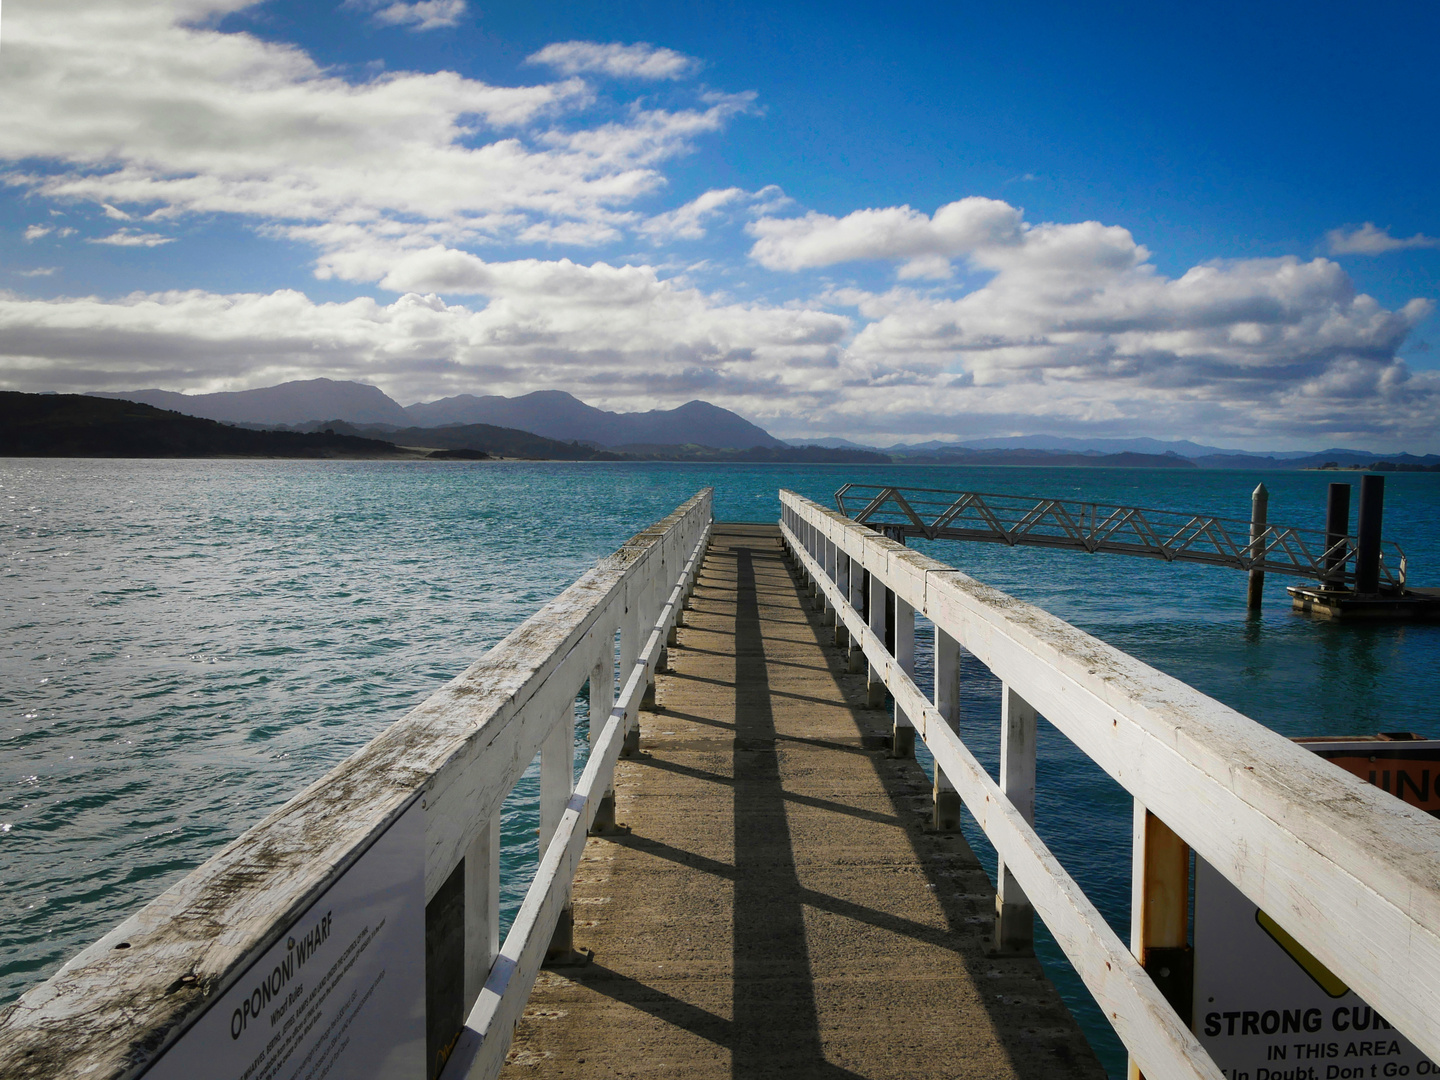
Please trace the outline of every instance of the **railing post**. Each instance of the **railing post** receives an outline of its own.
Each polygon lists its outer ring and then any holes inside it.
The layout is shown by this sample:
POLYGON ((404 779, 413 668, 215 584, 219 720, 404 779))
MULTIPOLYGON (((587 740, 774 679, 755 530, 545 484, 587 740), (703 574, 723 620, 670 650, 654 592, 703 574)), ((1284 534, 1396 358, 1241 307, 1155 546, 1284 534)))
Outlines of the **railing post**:
MULTIPOLYGON (((694 596, 706 552, 701 549, 695 563, 693 571, 687 578, 682 595, 681 611, 677 613, 677 626, 686 626, 686 618, 684 612, 692 610, 694 596)), ((709 523, 707 519, 701 522, 696 529, 695 535, 686 539, 684 556, 687 560, 709 523)))
MULTIPOLYGON (((849 600, 848 596, 851 558, 848 554, 840 550, 837 545, 837 558, 834 578, 845 600, 849 600)), ((834 631, 834 645, 840 648, 846 648, 848 641, 848 632, 844 621, 837 606, 834 631)))
MULTIPOLYGON (((807 554, 813 558, 816 554, 815 539, 815 529, 808 520, 802 522, 801 536, 803 545, 807 554)), ((813 575, 807 565, 804 570, 804 579, 806 587, 806 597, 814 598, 816 585, 813 575)))
MULTIPOLYGON (((574 788, 574 708, 572 703, 541 743, 539 850, 543 853, 554 836, 574 788)), ((573 953, 573 908, 568 899, 569 882, 564 885, 568 896, 546 953, 545 963, 568 961, 573 953)))
MULTIPOLYGON (((821 566, 824 577, 833 583, 835 577, 835 569, 838 557, 838 547, 826 537, 821 538, 821 566)), ((818 592, 818 606, 821 612, 821 625, 828 625, 838 622, 836 610, 827 591, 822 586, 818 592)))
MULTIPOLYGON (((811 554, 815 561, 821 567, 819 572, 823 574, 824 552, 824 540, 817 526, 811 526, 811 554)), ((818 574, 812 574, 810 581, 810 587, 811 605, 813 609, 823 611, 825 602, 818 574)))
MULTIPOLYGON (((886 613, 889 603, 889 592, 878 575, 871 571, 869 579, 868 618, 870 630, 883 641, 886 636, 886 613)), ((887 692, 882 673, 872 661, 868 666, 867 701, 869 706, 877 708, 883 704, 887 692)))
MULTIPOLYGON (((1001 748, 999 785, 1002 792, 1029 823, 1033 824, 1035 791, 1036 711, 1006 683, 1002 687, 1001 748)), ((1029 954, 1033 949, 1033 909, 1027 897, 1001 858, 997 866, 995 935, 994 944, 996 953, 1004 955, 1029 954)))
MULTIPOLYGON (((849 579, 847 585, 848 599, 857 612, 863 611, 865 606, 864 593, 864 584, 865 572, 859 561, 852 558, 848 560, 849 579)), ((847 671, 852 674, 858 674, 866 671, 866 662, 862 643, 852 638, 849 643, 847 671)))
MULTIPOLYGON (((636 663, 640 647, 640 588, 633 580, 627 584, 624 600, 624 610, 620 625, 620 663, 618 679, 622 687, 628 679, 636 663)), ((632 721, 627 714, 620 757, 632 757, 639 751, 639 727, 638 714, 632 721)))
MULTIPOLYGON (((590 679, 590 708, 589 739, 592 749, 614 707, 616 694, 615 674, 614 630, 601 638, 601 651, 592 668, 590 679)), ((616 831, 615 792, 612 779, 599 802, 590 832, 595 836, 616 831)))
MULTIPOLYGON (((1187 844, 1136 799, 1134 803, 1132 835, 1132 904, 1131 951, 1187 1026, 1191 1023, 1193 958, 1188 943, 1189 926, 1190 854, 1187 844)), ((1143 1080, 1134 1059, 1129 1062, 1129 1080, 1143 1080)))
MULTIPOLYGON (((644 583, 641 590, 642 601, 638 610, 636 642, 636 655, 649 638, 663 602, 659 594, 665 573, 665 561, 661 559, 658 566, 650 562, 641 570, 644 583)), ((645 711, 657 710, 655 674, 653 670, 647 677, 639 708, 645 711)), ((635 743, 631 754, 638 751, 639 726, 637 717, 635 732, 635 743)), ((663 659, 663 655, 657 658, 657 672, 663 659)))
MULTIPOLYGON (((914 609, 897 595, 892 593, 894 605, 894 654, 898 667, 909 676, 914 676, 914 609)), ((896 700, 894 707, 891 750, 890 756, 896 758, 913 758, 915 730, 911 719, 896 700)))
POLYGON ((464 857, 464 953, 464 999, 467 1013, 479 996, 500 947, 500 912, 499 895, 501 842, 500 837, 500 815, 497 811, 481 824, 464 857))
MULTIPOLYGON (((958 730, 960 714, 959 680, 960 646, 954 638, 936 625, 934 629, 934 702, 937 710, 952 729, 958 730)), ((934 766, 932 828, 938 832, 955 832, 960 828, 961 802, 958 792, 937 762, 934 766)))

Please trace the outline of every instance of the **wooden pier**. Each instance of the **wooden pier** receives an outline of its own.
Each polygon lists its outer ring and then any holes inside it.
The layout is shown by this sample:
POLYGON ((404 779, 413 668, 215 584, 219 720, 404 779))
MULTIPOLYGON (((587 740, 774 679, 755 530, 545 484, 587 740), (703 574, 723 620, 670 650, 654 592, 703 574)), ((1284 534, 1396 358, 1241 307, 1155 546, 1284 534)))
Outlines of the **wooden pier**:
POLYGON ((1327 1076, 1397 1075, 1440 1075, 1440 822, 1219 702, 1062 621, 790 491, 778 492, 778 525, 716 525, 707 488, 587 571, 444 687, 0 1012, 0 1075, 7 1080, 485 1080, 561 1076, 1100 1076, 1099 1064, 1027 948, 1040 920, 1128 1051, 1131 1079, 1320 1076, 1310 1058, 1354 1058, 1327 1076), (1034 829, 1040 716, 1133 799, 1130 936, 1124 943, 1034 829), (540 863, 502 942, 500 827, 506 800, 538 759, 540 863), (1276 998, 1226 1005, 1257 986, 1235 928, 1247 929, 1327 998, 1322 1009, 1276 998), (1187 902, 1201 878, 1239 897, 1232 929, 1202 949, 1187 902), (983 716, 960 681, 962 651, 1002 683, 999 716, 983 716), (1000 857, 993 888, 955 828, 962 805, 1000 857), (933 624, 934 692, 914 683, 916 616, 933 624), (966 741, 985 725, 999 725, 999 774, 987 772, 966 741), (589 700, 590 755, 575 774, 576 706, 589 700), (1198 996, 1203 963, 1239 973, 1198 996), (912 757, 922 743, 937 763, 932 787, 912 757))
POLYGON ((890 710, 867 707, 866 677, 847 673, 847 655, 798 588, 774 526, 716 524, 685 626, 656 685, 660 712, 641 712, 640 755, 618 763, 615 784, 620 834, 589 838, 574 884, 575 944, 590 953, 590 962, 542 973, 515 1035, 506 1075, 513 1078, 645 1076, 730 1077, 1102 1077, 1105 1073, 1034 957, 993 957, 994 889, 961 835, 931 832, 931 783, 914 760, 889 757, 890 710))

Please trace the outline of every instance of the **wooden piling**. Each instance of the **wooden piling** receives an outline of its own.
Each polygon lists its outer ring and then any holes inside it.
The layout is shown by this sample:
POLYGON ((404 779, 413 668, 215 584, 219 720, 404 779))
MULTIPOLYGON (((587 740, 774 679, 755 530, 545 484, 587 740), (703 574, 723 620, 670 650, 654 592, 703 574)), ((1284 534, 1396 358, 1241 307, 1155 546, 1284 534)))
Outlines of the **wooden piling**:
MULTIPOLYGON (((1260 560, 1264 554, 1264 538, 1266 531, 1268 512, 1268 491, 1262 481, 1252 492, 1252 507, 1249 556, 1253 560, 1260 560)), ((1248 573, 1247 609, 1254 610, 1261 608, 1263 599, 1264 570, 1252 567, 1248 573)))
POLYGON ((1362 477, 1356 541, 1356 593, 1363 595, 1374 595, 1379 593, 1382 524, 1385 476, 1368 474, 1362 477))
POLYGON ((1324 583, 1327 589, 1344 589, 1343 576, 1346 556, 1341 547, 1349 536, 1349 513, 1351 493, 1351 484, 1333 482, 1328 485, 1326 516, 1326 539, 1327 553, 1325 559, 1325 566, 1330 575, 1324 583))

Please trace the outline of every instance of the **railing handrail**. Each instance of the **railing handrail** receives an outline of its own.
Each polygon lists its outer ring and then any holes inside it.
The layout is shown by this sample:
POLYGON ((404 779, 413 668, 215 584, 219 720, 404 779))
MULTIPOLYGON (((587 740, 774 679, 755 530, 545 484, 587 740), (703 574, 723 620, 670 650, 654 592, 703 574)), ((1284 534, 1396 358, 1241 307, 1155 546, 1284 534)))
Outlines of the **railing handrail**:
POLYGON ((1019 601, 792 492, 781 491, 782 532, 851 635, 966 801, 1031 900, 1147 1075, 1220 1077, 1218 1070, 1168 1006, 1157 1010, 1155 986, 1133 960, 1116 955, 1117 939, 984 770, 865 621, 837 581, 841 554, 967 649, 1230 881, 1430 1057, 1440 1057, 1440 855, 1440 823, 1350 775, 1236 711, 1030 604, 1019 601))
MULTIPOLYGON (((542 761, 542 804, 542 827, 563 828, 572 801, 573 701, 592 674, 613 678, 617 629, 625 686, 654 673, 654 657, 643 650, 659 619, 676 618, 665 598, 692 573, 712 520, 712 490, 707 488, 597 564, 466 669, 345 760, 80 953, 0 1015, 0 1074, 11 1080, 71 1075, 124 1080, 146 1069, 216 1001, 359 856, 418 800, 425 799, 424 899, 428 902, 473 846, 495 836, 486 857, 498 861, 498 814, 507 794, 542 747, 564 735, 564 790, 546 793, 542 761)), ((471 956, 467 921, 466 1000, 473 1003, 490 972, 495 949, 471 956)), ((615 756, 607 745, 586 774, 602 794, 615 756)), ((621 730, 634 721, 639 702, 632 693, 617 706, 621 730)), ((488 914, 492 938, 499 920, 493 881, 488 914)), ((617 716, 609 707, 613 686, 604 691, 607 732, 617 716)), ((489 1047, 503 1059, 508 1036, 489 1047)), ((594 801, 586 799, 585 822, 594 818, 594 801)), ((568 878, 551 890, 568 896, 568 878)))
MULTIPOLYGON (((849 482, 835 492, 838 510, 861 524, 895 526, 914 536, 1122 554, 1278 573, 1340 583, 1354 583, 1355 572, 1346 565, 1356 557, 1357 539, 1347 535, 1332 542, 1326 530, 1264 523, 1253 540, 1251 521, 1234 517, 1064 498, 849 482), (985 523, 984 527, 958 528, 953 521, 969 509, 985 523), (852 515, 845 498, 853 492, 861 493, 865 504, 852 515), (1129 526, 1134 542, 1116 538, 1116 531, 1129 526), (916 495, 942 495, 945 499, 919 499, 916 495), (1057 532, 1036 532, 1037 528, 1052 528, 1057 532)), ((1405 554, 1397 543, 1385 539, 1382 543, 1381 574, 1387 584, 1402 588, 1406 585, 1405 554)))

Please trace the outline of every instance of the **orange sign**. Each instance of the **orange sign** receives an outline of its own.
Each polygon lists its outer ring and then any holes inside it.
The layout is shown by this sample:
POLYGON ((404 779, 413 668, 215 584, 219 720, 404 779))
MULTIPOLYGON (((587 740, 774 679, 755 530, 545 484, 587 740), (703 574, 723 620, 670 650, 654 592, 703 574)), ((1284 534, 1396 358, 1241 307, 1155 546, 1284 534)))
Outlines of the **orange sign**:
POLYGON ((1303 738, 1295 741, 1363 780, 1432 815, 1440 817, 1440 741, 1381 736, 1375 739, 1347 739, 1303 738))

